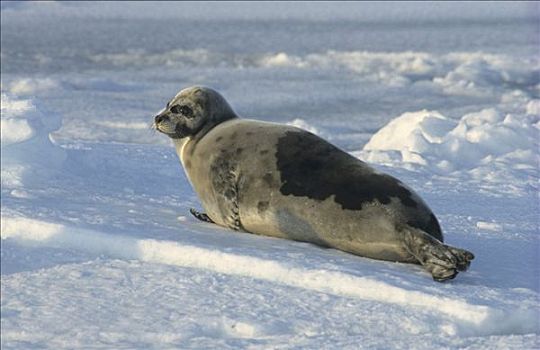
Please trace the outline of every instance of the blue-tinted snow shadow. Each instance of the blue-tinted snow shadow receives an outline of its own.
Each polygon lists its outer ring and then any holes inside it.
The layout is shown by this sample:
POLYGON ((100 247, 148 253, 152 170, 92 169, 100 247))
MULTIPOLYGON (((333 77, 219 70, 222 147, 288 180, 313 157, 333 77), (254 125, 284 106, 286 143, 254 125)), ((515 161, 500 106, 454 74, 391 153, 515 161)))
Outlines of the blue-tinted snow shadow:
POLYGON ((96 256, 90 253, 79 250, 60 248, 53 248, 36 244, 30 245, 22 244, 12 239, 1 239, 1 246, 0 267, 1 275, 8 275, 21 272, 29 271, 33 271, 50 268, 55 266, 74 263, 80 263, 96 259, 96 256))

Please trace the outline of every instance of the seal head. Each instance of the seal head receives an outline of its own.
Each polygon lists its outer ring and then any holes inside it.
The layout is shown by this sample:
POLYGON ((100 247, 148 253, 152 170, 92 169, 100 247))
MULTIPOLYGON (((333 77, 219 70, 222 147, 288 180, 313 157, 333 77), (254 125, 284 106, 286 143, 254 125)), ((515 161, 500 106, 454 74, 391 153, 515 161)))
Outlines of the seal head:
POLYGON ((205 87, 196 86, 181 90, 172 100, 168 102, 166 108, 154 117, 154 125, 156 129, 173 139, 182 139, 188 137, 193 137, 200 138, 215 126, 226 120, 237 118, 236 114, 224 98, 219 93, 212 89, 205 87))

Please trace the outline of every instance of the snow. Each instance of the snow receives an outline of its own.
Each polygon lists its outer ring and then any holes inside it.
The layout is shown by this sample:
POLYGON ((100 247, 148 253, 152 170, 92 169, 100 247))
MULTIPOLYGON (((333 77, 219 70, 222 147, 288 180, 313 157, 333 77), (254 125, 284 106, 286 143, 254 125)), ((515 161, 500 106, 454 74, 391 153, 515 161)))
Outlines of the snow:
POLYGON ((477 228, 485 230, 494 231, 502 231, 503 229, 502 225, 492 222, 488 222, 478 221, 476 225, 478 227, 477 228))
POLYGON ((262 20, 266 19, 287 20, 327 20, 333 18, 344 20, 358 20, 370 22, 393 21, 443 21, 481 18, 497 20, 503 18, 511 18, 524 19, 531 18, 536 8, 532 3, 525 6, 518 6, 510 3, 493 6, 486 4, 473 4, 465 11, 458 5, 450 3, 436 4, 413 4, 405 7, 397 8, 394 3, 362 4, 327 4, 323 3, 299 4, 266 3, 261 5, 248 3, 227 5, 210 3, 170 4, 140 3, 132 1, 128 7, 121 4, 107 3, 100 5, 85 3, 54 1, 37 2, 31 6, 14 1, 4 1, 1 6, 5 13, 15 13, 36 16, 99 18, 130 19, 150 18, 155 19, 176 19, 217 20, 225 18, 235 20, 262 20))
POLYGON ((55 168, 59 168, 65 159, 65 153, 63 149, 54 146, 48 134, 60 126, 60 119, 52 116, 44 117, 31 100, 13 99, 5 94, 1 94, 1 149, 2 153, 1 166, 2 185, 16 185, 23 186, 25 182, 30 183, 34 181, 34 177, 39 173, 40 178, 47 179, 55 168))
POLYGON ((33 128, 29 124, 29 118, 18 118, 33 107, 29 103, 29 101, 12 101, 8 99, 6 95, 2 94, 1 99, 1 110, 2 114, 1 123, 2 128, 1 141, 2 145, 8 145, 24 141, 30 139, 35 133, 33 128))
MULTIPOLYGON (((531 188, 538 190, 538 183, 536 176, 540 162, 540 129, 538 124, 539 116, 530 113, 532 100, 522 107, 523 113, 505 115, 496 109, 492 108, 473 113, 466 114, 457 121, 446 117, 437 111, 429 111, 407 112, 393 120, 374 134, 358 155, 367 160, 383 164, 396 165, 403 163, 426 167, 439 174, 451 173, 456 176, 466 176, 479 181, 484 181, 489 177, 494 186, 498 186, 502 183, 512 182, 526 184, 524 190, 531 188)), ((519 192, 514 188, 511 192, 519 192)))
MULTIPOLYGON (((512 331, 529 332, 534 330, 534 315, 526 312, 514 315, 521 323, 514 321, 500 323, 504 320, 494 320, 502 316, 484 306, 471 305, 462 301, 439 296, 433 296, 392 286, 380 281, 363 278, 326 270, 312 270, 304 268, 294 268, 275 261, 233 254, 165 241, 131 239, 117 235, 111 236, 102 233, 85 230, 80 230, 40 221, 19 218, 3 217, 2 234, 4 239, 12 238, 23 241, 38 242, 46 241, 47 246, 68 248, 82 250, 96 254, 103 254, 126 259, 136 259, 141 261, 210 270, 218 273, 245 276, 320 292, 324 292, 341 296, 352 296, 364 300, 373 300, 386 303, 417 307, 424 310, 432 309, 463 321, 463 331, 475 334, 475 325, 482 334, 487 327, 489 332, 493 332, 490 327, 504 332, 508 326, 512 331)), ((457 330, 445 331, 455 335, 457 330)))
POLYGON ((512 166, 523 168, 531 167, 538 158, 530 150, 537 149, 540 145, 538 141, 540 130, 536 124, 539 117, 528 118, 525 114, 516 116, 509 114, 505 116, 494 109, 486 109, 476 113, 472 113, 465 115, 457 122, 444 116, 436 111, 407 112, 392 121, 372 136, 364 148, 365 151, 386 151, 393 150, 402 152, 404 160, 411 153, 416 153, 417 158, 410 161, 426 164, 426 160, 422 157, 444 160, 455 170, 474 168, 485 162, 495 162, 497 158, 511 157, 512 166))
POLYGON ((323 136, 321 131, 315 127, 311 125, 304 120, 299 118, 297 118, 285 124, 289 125, 294 126, 308 131, 314 134, 321 136, 323 136))
POLYGON ((50 78, 38 79, 25 78, 18 80, 11 85, 9 89, 10 92, 16 95, 30 95, 30 96, 38 91, 45 91, 49 89, 54 89, 59 88, 59 83, 55 80, 50 78))
POLYGON ((461 4, 409 4, 357 3, 319 3, 308 9, 300 3, 222 4, 74 3, 34 3, 2 2, 1 167, 1 349, 44 348, 186 348, 255 349, 282 348, 532 349, 540 347, 540 224, 539 219, 540 109, 537 48, 532 39, 538 20, 533 3, 461 4), (151 117, 180 89, 197 83, 218 88, 241 115, 301 127, 327 139, 379 169, 400 178, 423 197, 439 218, 448 243, 476 253, 470 270, 443 284, 434 282, 420 266, 372 260, 304 243, 237 233, 195 220, 187 210, 200 206, 167 139, 151 130, 151 117))
MULTIPOLYGON (((540 115, 540 100, 536 99, 532 100, 530 100, 527 104, 526 109, 526 113, 529 115, 540 115)), ((537 120, 536 126, 538 127, 539 124, 537 120)))

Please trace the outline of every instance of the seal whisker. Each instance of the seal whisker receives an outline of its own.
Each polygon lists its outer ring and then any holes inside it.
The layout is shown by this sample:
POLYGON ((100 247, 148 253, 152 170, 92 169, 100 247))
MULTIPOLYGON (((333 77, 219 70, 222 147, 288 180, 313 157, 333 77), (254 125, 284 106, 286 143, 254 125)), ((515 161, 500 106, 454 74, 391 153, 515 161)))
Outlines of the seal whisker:
POLYGON ((147 129, 146 130, 151 133, 154 134, 159 130, 157 130, 157 126, 154 120, 153 122, 152 122, 147 125, 147 129))

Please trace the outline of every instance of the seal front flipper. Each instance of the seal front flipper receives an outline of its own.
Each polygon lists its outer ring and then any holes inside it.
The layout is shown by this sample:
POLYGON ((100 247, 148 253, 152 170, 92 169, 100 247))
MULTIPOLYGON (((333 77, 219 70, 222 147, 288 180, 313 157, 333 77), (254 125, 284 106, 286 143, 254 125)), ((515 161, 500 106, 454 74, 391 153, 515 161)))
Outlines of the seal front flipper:
POLYGON ((196 218, 204 222, 213 223, 215 222, 205 213, 200 212, 194 209, 195 208, 190 208, 190 213, 196 218))
POLYGON ((212 178, 211 179, 215 198, 221 219, 217 223, 237 231, 243 229, 241 224, 239 212, 238 189, 238 175, 234 161, 234 157, 230 154, 223 152, 211 165, 212 178))
POLYGON ((407 226, 400 230, 403 234, 405 249, 413 256, 432 274, 433 279, 440 282, 452 279, 459 273, 457 272, 466 270, 474 256, 473 254, 465 250, 448 246, 424 232, 418 229, 407 226))

